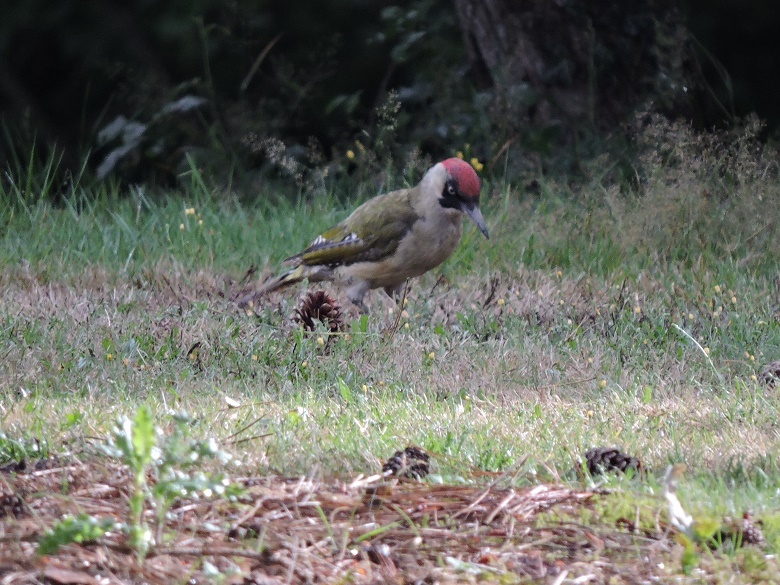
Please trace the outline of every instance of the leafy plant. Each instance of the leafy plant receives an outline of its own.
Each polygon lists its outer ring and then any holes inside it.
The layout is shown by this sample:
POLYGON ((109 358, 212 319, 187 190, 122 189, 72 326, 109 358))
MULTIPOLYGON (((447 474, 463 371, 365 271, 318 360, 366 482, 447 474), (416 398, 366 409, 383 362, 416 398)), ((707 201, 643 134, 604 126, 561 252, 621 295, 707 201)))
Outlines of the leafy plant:
POLYGON ((37 550, 38 554, 45 555, 56 553, 61 546, 74 542, 79 543, 96 540, 113 527, 115 523, 111 517, 98 519, 88 514, 83 513, 76 516, 69 515, 64 517, 52 526, 41 539, 37 550))
POLYGON ((145 406, 141 406, 133 419, 122 417, 113 431, 113 441, 105 446, 105 450, 115 457, 120 457, 133 471, 133 492, 129 498, 130 518, 125 527, 132 547, 136 550, 139 556, 143 557, 153 541, 151 531, 143 519, 144 503, 148 493, 147 472, 154 458, 158 457, 159 453, 155 445, 155 432, 151 415, 145 406))
POLYGON ((20 462, 24 459, 30 457, 34 457, 38 458, 47 456, 49 451, 48 443, 37 439, 25 438, 13 439, 0 429, 0 463, 13 461, 20 462))
POLYGON ((154 424, 151 414, 145 406, 141 406, 133 419, 122 417, 114 429, 112 439, 102 447, 109 455, 122 459, 133 471, 133 492, 130 497, 130 519, 123 527, 128 535, 130 543, 140 557, 144 556, 151 545, 161 540, 165 514, 176 499, 198 492, 207 496, 216 495, 221 496, 237 494, 241 489, 219 474, 211 475, 200 472, 190 474, 189 470, 200 464, 204 459, 217 458, 223 464, 230 460, 231 456, 218 448, 214 439, 203 441, 193 440, 190 435, 191 419, 185 414, 174 415, 172 434, 164 435, 154 424), (143 518, 147 500, 156 512, 158 527, 155 536, 143 518), (147 479, 151 476, 154 480, 152 484, 147 479))
POLYGON ((188 94, 165 104, 146 122, 126 118, 124 115, 118 115, 97 134, 97 144, 99 148, 110 148, 96 169, 97 179, 103 179, 113 172, 121 171, 126 175, 133 173, 141 162, 153 162, 155 167, 167 169, 168 173, 185 168, 186 159, 183 155, 191 151, 198 134, 197 129, 189 128, 184 117, 198 110, 207 102, 206 98, 188 94))

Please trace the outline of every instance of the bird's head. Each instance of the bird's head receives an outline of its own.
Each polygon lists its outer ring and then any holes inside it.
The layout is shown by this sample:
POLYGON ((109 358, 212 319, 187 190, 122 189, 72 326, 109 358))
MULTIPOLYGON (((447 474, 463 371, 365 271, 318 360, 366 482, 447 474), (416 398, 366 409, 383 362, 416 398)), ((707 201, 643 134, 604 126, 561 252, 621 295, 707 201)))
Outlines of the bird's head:
POLYGON ((485 237, 489 238, 487 227, 478 205, 479 201, 480 181, 473 167, 467 162, 459 158, 450 158, 439 163, 444 169, 446 173, 443 190, 439 199, 440 204, 446 208, 457 209, 465 213, 473 220, 485 237))

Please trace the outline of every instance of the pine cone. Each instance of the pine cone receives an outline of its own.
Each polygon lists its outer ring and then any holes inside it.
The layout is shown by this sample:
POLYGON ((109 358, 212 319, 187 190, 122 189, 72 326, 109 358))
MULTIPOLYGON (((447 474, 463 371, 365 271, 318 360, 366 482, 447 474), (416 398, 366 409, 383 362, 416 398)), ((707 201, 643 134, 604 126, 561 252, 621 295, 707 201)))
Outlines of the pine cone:
POLYGON ((28 466, 28 462, 26 457, 22 457, 17 461, 11 461, 0 465, 0 472, 5 473, 23 473, 27 471, 28 466))
POLYGON ((584 455, 589 473, 592 475, 597 475, 605 472, 616 471, 620 471, 624 473, 629 469, 636 471, 640 471, 642 467, 641 461, 637 458, 622 452, 619 449, 610 447, 598 447, 588 450, 584 455))
POLYGON ((758 377, 759 381, 771 387, 774 387, 780 379, 780 360, 777 360, 765 365, 758 377))
POLYGON ((304 329, 312 332, 316 330, 316 321, 322 322, 330 332, 342 331, 344 328, 342 309, 335 300, 324 291, 320 290, 306 294, 295 312, 295 321, 302 324, 304 329))
POLYGON ((4 490, 0 489, 0 519, 12 516, 16 518, 26 515, 27 511, 27 507, 24 500, 17 494, 9 490, 4 490))
POLYGON ((730 541, 736 546, 754 545, 759 547, 766 545, 766 540, 760 527, 762 521, 754 521, 751 514, 746 511, 741 519, 728 521, 720 530, 716 537, 716 541, 722 543, 730 541))
POLYGON ((398 475, 402 477, 420 479, 428 475, 430 470, 429 461, 429 455, 417 447, 411 446, 401 451, 396 451, 393 455, 382 467, 382 472, 391 475, 398 475))

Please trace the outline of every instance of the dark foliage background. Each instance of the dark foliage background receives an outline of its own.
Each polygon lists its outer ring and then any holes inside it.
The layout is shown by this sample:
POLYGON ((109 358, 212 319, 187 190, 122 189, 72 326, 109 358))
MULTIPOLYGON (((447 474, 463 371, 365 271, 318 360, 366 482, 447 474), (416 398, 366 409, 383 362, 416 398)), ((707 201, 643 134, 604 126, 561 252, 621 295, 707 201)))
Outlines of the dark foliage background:
POLYGON ((5 7, 0 22, 0 65, 1 167, 20 173, 31 163, 42 164, 52 156, 63 179, 85 167, 90 176, 172 185, 193 161, 217 179, 250 184, 272 168, 302 180, 302 169, 337 161, 336 171, 351 172, 362 158, 378 168, 399 168, 416 158, 450 156, 458 150, 489 165, 500 161, 507 173, 533 169, 574 171, 583 158, 609 147, 622 149, 623 123, 650 100, 667 115, 687 117, 702 127, 728 123, 753 111, 768 121, 771 135, 780 120, 780 37, 773 33, 780 22, 780 5, 773 1, 690 0, 682 7, 662 0, 535 3, 519 10, 497 0, 488 3, 509 11, 539 56, 538 79, 507 69, 501 78, 474 50, 486 45, 463 16, 482 4, 465 0, 422 0, 391 5, 373 0, 272 2, 268 0, 76 0, 56 2, 30 0, 5 7), (572 114, 558 98, 566 90, 586 106, 582 115, 572 114))

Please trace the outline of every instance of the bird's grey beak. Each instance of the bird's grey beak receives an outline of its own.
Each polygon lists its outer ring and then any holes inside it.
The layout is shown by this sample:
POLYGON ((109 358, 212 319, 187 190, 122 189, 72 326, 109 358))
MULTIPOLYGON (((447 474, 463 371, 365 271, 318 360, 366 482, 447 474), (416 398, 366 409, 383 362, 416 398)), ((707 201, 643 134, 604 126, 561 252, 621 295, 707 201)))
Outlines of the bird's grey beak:
POLYGON ((489 239, 489 234, 483 217, 479 207, 475 205, 471 206, 463 205, 462 209, 475 223, 486 238, 489 239))

